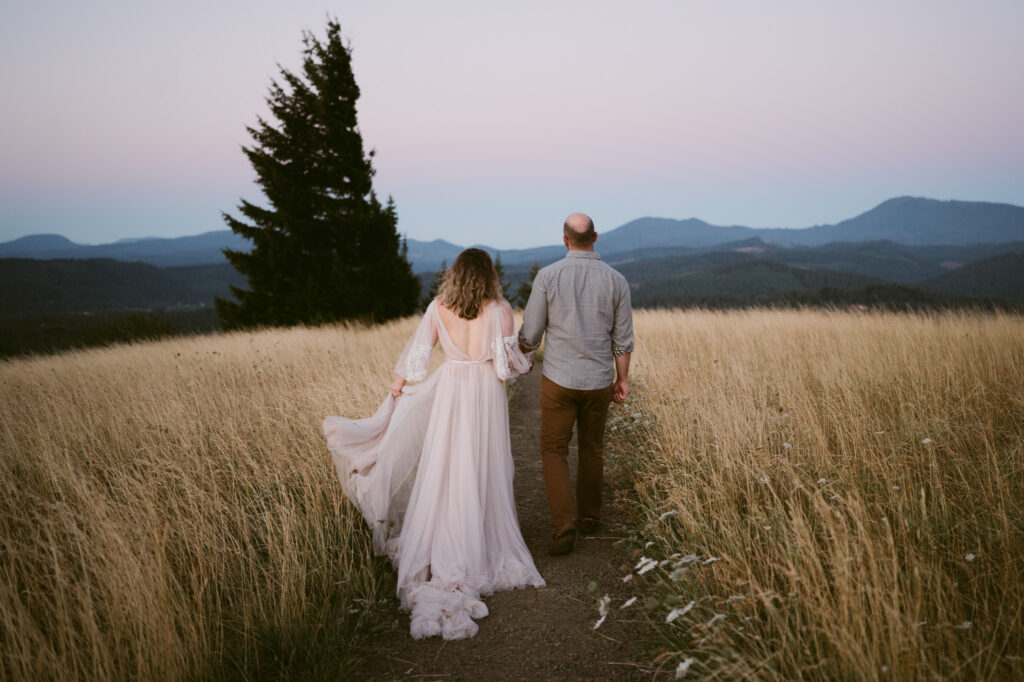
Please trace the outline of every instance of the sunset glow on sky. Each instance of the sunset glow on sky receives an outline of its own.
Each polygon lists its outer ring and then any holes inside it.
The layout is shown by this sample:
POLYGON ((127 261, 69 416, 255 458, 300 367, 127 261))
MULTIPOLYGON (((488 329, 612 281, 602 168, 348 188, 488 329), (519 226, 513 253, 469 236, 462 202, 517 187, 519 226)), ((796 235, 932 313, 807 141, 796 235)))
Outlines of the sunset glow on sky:
POLYGON ((101 0, 89 3, 10 1, 0 6, 0 242, 34 233, 58 233, 83 244, 129 237, 178 236, 225 228, 219 211, 233 212, 240 198, 262 200, 240 145, 249 143, 245 128, 266 111, 263 99, 278 64, 293 70, 300 66, 302 29, 323 37, 327 14, 337 16, 352 47, 364 144, 377 150, 375 188, 397 201, 400 231, 415 239, 518 248, 556 242, 563 216, 578 209, 594 216, 600 232, 641 216, 697 217, 722 226, 803 227, 849 218, 897 195, 1024 204, 1024 3, 1014 0, 918 0, 856 3, 720 1, 578 2, 261 2, 181 0, 175 3, 101 0))

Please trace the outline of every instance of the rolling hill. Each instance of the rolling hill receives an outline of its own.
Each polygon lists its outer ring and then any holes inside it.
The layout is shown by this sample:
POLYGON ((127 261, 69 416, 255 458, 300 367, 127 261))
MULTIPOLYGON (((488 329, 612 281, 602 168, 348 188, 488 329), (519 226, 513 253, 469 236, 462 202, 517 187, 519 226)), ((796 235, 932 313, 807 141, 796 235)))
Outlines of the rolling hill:
POLYGON ((129 262, 143 262, 159 266, 170 266, 226 263, 221 249, 227 248, 245 250, 250 248, 249 242, 228 230, 218 230, 197 235, 166 239, 162 238, 149 238, 125 240, 99 245, 79 245, 59 235, 33 235, 0 244, 0 258, 24 257, 42 260, 61 259, 113 259, 129 262))
POLYGON ((163 268, 144 263, 129 263, 108 259, 71 259, 37 260, 0 258, 0 317, 13 318, 69 313, 97 312, 115 310, 149 310, 157 308, 193 307, 210 306, 215 296, 230 297, 229 285, 245 286, 245 281, 229 264, 163 268))
MULTIPOLYGON (((1024 242, 1024 207, 986 202, 943 201, 923 198, 901 197, 887 201, 858 216, 839 223, 799 229, 715 226, 695 218, 680 220, 650 217, 637 219, 611 230, 599 229, 598 250, 606 260, 615 261, 720 247, 725 244, 755 239, 782 247, 815 247, 838 242, 847 244, 884 241, 905 246, 961 246, 1024 242)), ((33 235, 0 244, 0 258, 23 257, 39 259, 110 258, 126 261, 140 261, 161 266, 224 263, 222 248, 245 250, 250 244, 227 229, 172 239, 149 238, 96 245, 79 245, 59 235, 33 235)), ((463 247, 441 240, 425 242, 409 239, 409 259, 416 272, 435 272, 444 260, 450 263, 463 247)), ((552 231, 552 245, 499 251, 505 265, 528 265, 533 262, 548 263, 562 257, 565 248, 558 242, 557 225, 552 231)), ((913 266, 899 281, 940 274, 913 266)), ((493 255, 500 250, 481 245, 493 255)))
POLYGON ((921 288, 939 293, 975 297, 995 298, 1024 305, 1024 248, 1018 253, 1006 253, 976 261, 958 269, 930 278, 918 284, 921 288))
POLYGON ((910 197, 901 197, 889 200, 858 216, 836 224, 798 230, 785 234, 775 230, 769 232, 776 238, 786 237, 790 244, 800 243, 814 245, 840 241, 849 242, 884 240, 910 245, 940 244, 959 245, 1024 241, 1024 207, 986 202, 948 201, 910 197))

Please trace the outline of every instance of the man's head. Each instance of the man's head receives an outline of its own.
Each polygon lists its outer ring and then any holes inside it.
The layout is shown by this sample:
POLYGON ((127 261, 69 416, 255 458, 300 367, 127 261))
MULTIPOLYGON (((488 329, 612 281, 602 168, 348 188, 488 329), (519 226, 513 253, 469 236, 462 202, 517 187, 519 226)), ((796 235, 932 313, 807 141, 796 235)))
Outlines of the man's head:
POLYGON ((596 240, 597 236, 592 219, 584 213, 572 213, 565 221, 563 228, 564 242, 570 250, 593 250, 593 245, 596 240))

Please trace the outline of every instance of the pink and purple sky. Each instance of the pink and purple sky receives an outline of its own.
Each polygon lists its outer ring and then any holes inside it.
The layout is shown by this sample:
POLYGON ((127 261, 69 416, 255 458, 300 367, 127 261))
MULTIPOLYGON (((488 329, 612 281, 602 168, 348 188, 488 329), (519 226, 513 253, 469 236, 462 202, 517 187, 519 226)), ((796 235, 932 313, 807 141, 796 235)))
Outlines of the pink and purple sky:
POLYGON ((327 14, 337 16, 353 48, 354 71, 361 90, 359 120, 366 147, 377 149, 375 188, 397 200, 400 231, 415 239, 517 248, 556 243, 564 215, 586 210, 605 231, 639 216, 698 217, 713 223, 769 227, 805 227, 849 218, 897 195, 1024 204, 1024 3, 1019 0, 865 0, 855 3, 734 0, 565 1, 489 3, 453 0, 375 2, 94 0, 90 2, 9 0, 0 6, 0 242, 34 233, 58 233, 83 244, 135 237, 188 235, 224 228, 219 211, 233 212, 239 198, 262 199, 240 145, 249 142, 244 128, 265 112, 264 97, 277 64, 295 70, 301 62, 301 30, 323 35, 327 14))

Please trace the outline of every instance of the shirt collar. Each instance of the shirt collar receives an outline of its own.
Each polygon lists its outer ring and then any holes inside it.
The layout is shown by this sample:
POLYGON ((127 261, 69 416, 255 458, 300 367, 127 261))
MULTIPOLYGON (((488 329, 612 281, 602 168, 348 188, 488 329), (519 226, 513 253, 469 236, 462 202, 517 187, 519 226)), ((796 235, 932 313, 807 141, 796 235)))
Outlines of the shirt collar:
POLYGON ((591 251, 569 250, 565 257, 568 258, 582 258, 595 259, 600 260, 600 256, 597 252, 591 251))

